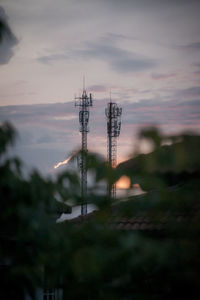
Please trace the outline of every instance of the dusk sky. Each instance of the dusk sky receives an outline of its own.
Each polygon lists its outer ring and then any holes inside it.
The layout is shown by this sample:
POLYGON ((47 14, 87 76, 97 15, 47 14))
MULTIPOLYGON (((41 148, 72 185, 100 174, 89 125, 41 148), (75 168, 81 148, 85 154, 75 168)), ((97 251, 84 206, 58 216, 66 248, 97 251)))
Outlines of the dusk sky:
POLYGON ((53 165, 63 160, 80 145, 80 139, 78 117, 78 108, 74 108, 74 95, 81 94, 83 77, 85 74, 87 91, 93 94, 94 104, 90 114, 90 132, 88 136, 88 148, 106 155, 106 132, 105 107, 109 99, 111 89, 112 100, 118 103, 123 109, 121 134, 118 141, 118 151, 119 161, 126 159, 132 150, 134 139, 140 127, 146 125, 159 125, 163 131, 170 134, 187 130, 194 130, 200 133, 200 0, 56 0, 0 0, 0 17, 7 21, 13 33, 12 41, 4 38, 0 46, 0 121, 9 120, 16 126, 21 136, 14 151, 31 167, 37 167, 45 173, 53 173, 53 165))

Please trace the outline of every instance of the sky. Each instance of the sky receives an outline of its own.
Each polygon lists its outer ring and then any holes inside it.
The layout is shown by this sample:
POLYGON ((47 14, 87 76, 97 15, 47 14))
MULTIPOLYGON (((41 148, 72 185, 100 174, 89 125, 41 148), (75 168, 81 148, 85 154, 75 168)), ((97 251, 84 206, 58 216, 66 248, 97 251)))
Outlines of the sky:
MULTIPOLYGON (((90 110, 90 132, 88 136, 88 148, 92 151, 96 151, 106 156, 106 129, 105 108, 110 98, 110 90, 112 100, 123 108, 121 133, 118 142, 118 162, 126 159, 132 151, 139 128, 151 125, 159 126, 165 133, 172 134, 186 130, 200 131, 200 20, 199 16, 200 0, 123 0, 17 0, 0 0, 0 17, 8 22, 13 36, 5 37, 0 45, 0 122, 7 120, 13 123, 20 135, 14 151, 21 157, 28 167, 35 167, 47 174, 54 172, 53 165, 65 159, 72 151, 80 146, 81 137, 79 132, 78 109, 74 107, 74 96, 82 94, 83 76, 85 76, 87 91, 92 93, 94 99, 93 106, 90 110)), ((142 151, 149 151, 143 144, 142 151)))

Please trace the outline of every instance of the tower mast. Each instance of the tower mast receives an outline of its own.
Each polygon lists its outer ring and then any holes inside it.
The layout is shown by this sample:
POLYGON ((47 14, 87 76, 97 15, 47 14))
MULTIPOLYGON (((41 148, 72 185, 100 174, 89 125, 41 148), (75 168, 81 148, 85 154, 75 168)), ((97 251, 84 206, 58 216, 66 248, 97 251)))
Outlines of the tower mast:
POLYGON ((89 124, 89 107, 92 106, 93 102, 91 92, 88 97, 85 87, 85 77, 83 80, 83 89, 82 96, 80 97, 75 97, 75 106, 79 106, 79 121, 80 127, 79 131, 81 132, 82 138, 81 157, 80 155, 79 165, 81 176, 81 196, 82 200, 81 209, 81 215, 86 215, 87 213, 87 171, 86 162, 87 144, 87 134, 89 131, 88 122, 89 124))
MULTIPOLYGON (((109 165, 113 168, 115 168, 117 163, 117 136, 118 138, 120 134, 121 124, 121 120, 122 108, 118 107, 117 103, 112 102, 110 98, 110 101, 107 106, 105 110, 105 114, 107 119, 107 158, 109 165)), ((108 185, 108 191, 109 197, 114 198, 116 197, 116 186, 114 183, 112 186, 108 185)))

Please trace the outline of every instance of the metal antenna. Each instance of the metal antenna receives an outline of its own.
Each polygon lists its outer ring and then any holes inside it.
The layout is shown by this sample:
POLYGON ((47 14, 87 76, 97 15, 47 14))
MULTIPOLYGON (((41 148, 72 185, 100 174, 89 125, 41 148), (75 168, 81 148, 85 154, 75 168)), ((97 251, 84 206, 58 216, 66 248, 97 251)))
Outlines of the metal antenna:
POLYGON ((85 74, 83 77, 83 91, 87 90, 85 88, 85 74))
POLYGON ((86 163, 87 143, 87 134, 89 131, 88 122, 89 124, 89 107, 92 106, 93 102, 92 96, 90 92, 89 96, 88 96, 85 89, 85 75, 83 78, 83 89, 82 96, 80 97, 75 97, 75 106, 79 106, 79 119, 80 129, 79 129, 82 135, 82 148, 81 155, 79 161, 79 166, 81 174, 81 194, 82 200, 81 211, 81 215, 86 215, 87 213, 87 170, 86 163))
MULTIPOLYGON (((113 168, 115 168, 117 164, 117 136, 118 138, 120 134, 121 124, 121 120, 122 108, 119 108, 117 104, 111 101, 111 91, 110 94, 110 101, 107 106, 105 110, 105 114, 107 118, 107 158, 109 165, 113 168)), ((109 197, 114 198, 116 197, 116 186, 114 183, 112 186, 108 186, 108 191, 109 197)))

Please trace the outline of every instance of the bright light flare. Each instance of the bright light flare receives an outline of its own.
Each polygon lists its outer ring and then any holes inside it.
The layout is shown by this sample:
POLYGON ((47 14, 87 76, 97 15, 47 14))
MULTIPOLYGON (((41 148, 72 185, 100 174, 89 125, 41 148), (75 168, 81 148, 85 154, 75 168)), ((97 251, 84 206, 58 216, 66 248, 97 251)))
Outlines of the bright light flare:
POLYGON ((122 176, 116 183, 116 187, 119 189, 129 189, 131 185, 130 178, 126 176, 122 176))
POLYGON ((70 160, 72 157, 72 155, 70 156, 65 160, 61 162, 60 162, 54 166, 54 169, 56 169, 62 165, 66 165, 70 160))

